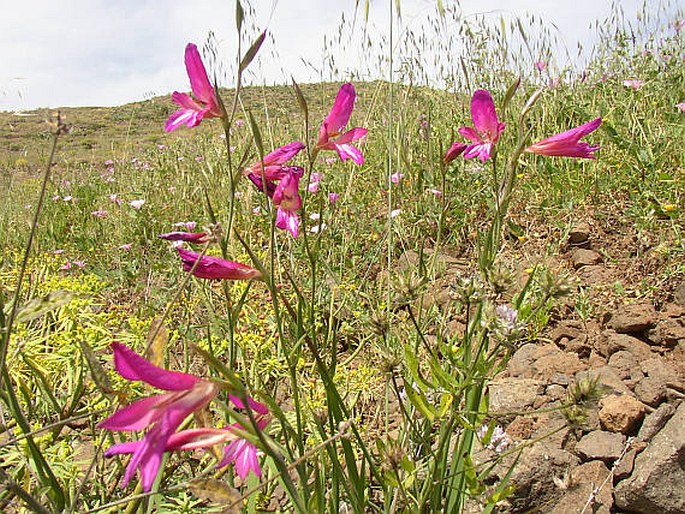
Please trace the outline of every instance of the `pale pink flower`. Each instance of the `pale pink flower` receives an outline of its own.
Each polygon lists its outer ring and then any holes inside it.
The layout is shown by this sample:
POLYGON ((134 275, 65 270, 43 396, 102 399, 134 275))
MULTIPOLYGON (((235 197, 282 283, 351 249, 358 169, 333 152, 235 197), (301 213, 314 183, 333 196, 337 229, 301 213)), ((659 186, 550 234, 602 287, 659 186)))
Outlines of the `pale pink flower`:
POLYGON ((681 102, 677 104, 676 103, 676 108, 680 110, 681 113, 685 113, 685 102, 681 102))
POLYGON ((110 201, 118 205, 120 205, 124 202, 123 201, 120 197, 119 199, 117 194, 110 194, 109 197, 110 201))
POLYGON ((338 200, 340 196, 338 193, 332 192, 328 194, 329 203, 332 205, 334 205, 338 200))
POLYGON ((631 88, 636 91, 641 88, 644 84, 644 81, 637 79, 630 79, 628 80, 624 80, 623 83, 624 86, 631 88))
POLYGON ((539 61, 535 62, 535 67, 536 67, 538 71, 543 72, 545 71, 547 67, 547 63, 544 61, 539 61))
POLYGON ((442 191, 441 191, 437 189, 430 188, 426 189, 427 192, 433 194, 435 197, 440 198, 442 197, 442 191))
POLYGON ((398 171, 398 172, 393 173, 391 176, 391 182, 394 184, 399 184, 404 177, 404 176, 405 175, 398 171))
POLYGON ((129 202, 129 205, 134 208, 140 210, 145 203, 145 200, 143 199, 137 199, 139 200, 134 200, 129 202))
POLYGON ((104 161, 104 165, 108 167, 112 166, 114 165, 114 161, 110 159, 104 161))
POLYGON ((80 269, 83 269, 85 266, 85 261, 81 260, 75 260, 71 263, 80 269))
POLYGON ((342 161, 350 159, 357 164, 363 164, 364 157, 361 151, 349 143, 360 139, 366 135, 368 130, 364 128, 354 128, 344 132, 353 110, 356 97, 356 93, 352 83, 345 83, 339 90, 331 110, 322 123, 316 148, 323 150, 335 150, 342 161))
POLYGON ((243 127, 245 123, 243 119, 239 118, 234 121, 235 128, 241 128, 243 127))
POLYGON ((395 209, 390 212, 390 217, 393 218, 394 218, 400 215, 401 211, 401 209, 395 209))
POLYGON ((308 190, 311 194, 315 194, 317 192, 319 188, 320 182, 323 176, 322 173, 316 172, 311 173, 310 182, 308 185, 308 190))
POLYGON ((95 217, 105 218, 109 214, 107 210, 96 210, 91 212, 91 215, 95 217))
POLYGON ((198 126, 203 118, 222 117, 223 113, 220 107, 213 87, 209 80, 207 73, 196 46, 190 42, 185 48, 185 64, 195 99, 185 93, 174 92, 171 99, 181 107, 169 117, 165 125, 165 131, 170 132, 184 124, 190 127, 198 126))
POLYGON ((131 250, 132 246, 131 242, 126 244, 123 244, 119 246, 119 249, 122 250, 127 251, 131 250))
POLYGON ((676 19, 673 24, 676 31, 676 32, 680 32, 684 27, 685 29, 685 19, 679 18, 681 19, 676 19))

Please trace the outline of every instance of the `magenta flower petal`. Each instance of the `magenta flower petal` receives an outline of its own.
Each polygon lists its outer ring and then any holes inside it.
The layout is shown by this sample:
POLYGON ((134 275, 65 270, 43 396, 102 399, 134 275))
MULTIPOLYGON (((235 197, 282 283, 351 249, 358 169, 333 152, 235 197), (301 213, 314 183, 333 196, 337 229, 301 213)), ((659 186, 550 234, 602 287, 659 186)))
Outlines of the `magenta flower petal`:
MULTIPOLYGON (((463 151, 463 157, 466 159, 477 157, 483 161, 489 159, 494 145, 498 140, 500 135, 505 127, 505 123, 499 122, 491 94, 487 91, 482 89, 474 92, 471 102, 471 114, 473 123, 475 128, 469 127, 462 127, 457 131, 463 136, 474 143, 466 146, 463 151)), ((454 148, 455 153, 459 148, 453 145, 450 151, 454 148)), ((450 154, 449 150, 444 159, 447 159, 450 154)))
POLYGON ((176 92, 172 93, 172 100, 182 108, 170 115, 165 124, 165 131, 170 132, 185 124, 189 127, 197 127, 203 118, 219 117, 223 115, 214 90, 210 82, 196 46, 190 42, 185 48, 185 63, 191 86, 192 91, 198 101, 194 100, 191 96, 185 93, 176 92))
POLYGON ((205 68, 195 44, 190 43, 186 46, 185 53, 185 63, 191 86, 194 95, 200 100, 209 106, 216 107, 216 102, 215 91, 209 79, 205 68))
POLYGON ((224 453, 224 457, 217 467, 222 467, 227 465, 233 463, 237 474, 242 480, 246 479, 250 471, 253 471, 257 477, 261 477, 261 470, 257 455, 257 449, 253 444, 246 440, 242 439, 238 439, 229 443, 225 448, 224 453))
POLYGON ((325 119, 320 130, 320 137, 322 131, 326 131, 326 139, 333 137, 343 131, 351 116, 356 98, 356 92, 352 83, 346 83, 341 86, 337 94, 336 98, 332 107, 325 119))
POLYGON ((599 150, 599 146, 578 141, 583 137, 594 131, 600 126, 602 119, 598 118, 580 126, 542 140, 526 148, 527 152, 548 156, 565 156, 570 157, 595 159, 594 151, 599 150))
POLYGON ((183 264, 184 271, 189 273, 199 258, 199 261, 192 274, 199 278, 221 280, 248 280, 261 278, 261 273, 257 270, 247 265, 236 262, 225 260, 217 257, 205 256, 200 257, 197 253, 178 247, 176 249, 180 256, 183 264))
POLYGON ((299 181, 303 174, 303 169, 298 167, 291 167, 288 172, 280 181, 274 193, 273 198, 274 205, 278 206, 276 226, 281 229, 290 231, 294 238, 298 237, 299 229, 299 218, 296 212, 302 207, 302 200, 299 194, 299 181))
MULTIPOLYGON (((248 396, 247 397, 247 403, 251 410, 260 415, 264 416, 269 412, 267 407, 263 404, 259 402, 248 396)), ((232 403, 237 407, 241 409, 245 409, 245 405, 242 399, 235 395, 229 394, 229 398, 232 403)))
POLYGON ((358 164, 363 164, 364 160, 362 152, 349 143, 365 136, 368 131, 363 128, 354 128, 344 133, 343 132, 350 118, 356 98, 354 87, 350 82, 341 86, 331 110, 322 123, 316 148, 320 150, 336 150, 341 160, 351 159, 358 164))
POLYGON ((137 431, 146 428, 160 418, 164 411, 163 409, 177 396, 175 392, 167 394, 151 396, 137 401, 119 410, 97 425, 101 428, 113 431, 137 431))
POLYGON ((474 92, 471 103, 471 110, 472 120, 476 129, 482 134, 489 135, 493 143, 497 141, 499 134, 504 128, 499 122, 493 99, 490 93, 486 90, 481 89, 474 92))
POLYGON ((467 147, 468 146, 462 143, 456 142, 452 144, 452 145, 443 158, 443 163, 447 164, 455 159, 464 152, 467 147))
POLYGON ((182 241, 194 243, 203 243, 207 241, 207 233, 205 232, 196 233, 179 231, 174 231, 169 233, 159 234, 157 237, 161 239, 172 241, 182 241))
POLYGON ((180 391, 192 388, 201 379, 193 375, 175 371, 166 370, 151 363, 126 346, 118 342, 113 342, 111 346, 114 353, 114 360, 115 366, 120 375, 129 380, 141 380, 159 389, 170 391, 180 391))
POLYGON ((268 154, 264 156, 263 161, 258 161, 246 168, 243 173, 246 175, 253 173, 261 177, 263 167, 266 178, 270 180, 279 180, 282 174, 285 174, 281 171, 288 168, 282 166, 306 147, 304 143, 298 141, 294 141, 274 150, 268 154))

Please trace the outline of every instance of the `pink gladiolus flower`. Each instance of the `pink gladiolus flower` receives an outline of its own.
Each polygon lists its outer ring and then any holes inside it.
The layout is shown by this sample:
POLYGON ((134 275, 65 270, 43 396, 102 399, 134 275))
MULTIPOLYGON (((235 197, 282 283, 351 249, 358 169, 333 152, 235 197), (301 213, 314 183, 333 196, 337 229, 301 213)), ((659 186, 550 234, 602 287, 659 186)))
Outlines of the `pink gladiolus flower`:
POLYGON ((244 264, 206 255, 201 257, 196 253, 177 246, 176 249, 180 256, 183 264, 184 271, 190 272, 198 258, 199 262, 193 271, 193 275, 199 278, 222 280, 248 280, 261 278, 261 273, 257 270, 244 264))
POLYGON ((467 149, 468 145, 458 142, 454 142, 443 158, 443 163, 447 164, 455 159, 460 155, 467 149))
POLYGON ((299 218, 297 211, 301 208, 302 200, 299 194, 299 181, 303 174, 303 169, 298 167, 287 168, 286 175, 280 180, 273 194, 273 203, 278 207, 276 223, 276 227, 290 232, 294 238, 297 238, 299 231, 299 218))
POLYGON ((543 72, 546 70, 547 66, 546 62, 544 61, 538 61, 535 63, 535 67, 536 67, 538 71, 543 72))
POLYGON ((140 473, 142 490, 149 491, 159 471, 163 454, 166 450, 172 436, 187 417, 207 405, 218 392, 218 387, 213 383, 185 373, 166 370, 154 365, 121 343, 115 342, 112 345, 115 367, 121 376, 129 380, 141 380, 154 387, 171 392, 152 396, 137 401, 121 409, 99 424, 99 427, 113 431, 136 431, 151 427, 140 442, 113 446, 105 452, 106 456, 124 453, 133 453, 124 475, 123 486, 127 486, 137 469, 140 473))
POLYGON ((350 159, 357 164, 363 164, 364 160, 362 152, 349 143, 360 139, 366 135, 369 130, 362 128, 355 128, 343 133, 352 113, 356 97, 356 93, 352 83, 345 83, 339 90, 332 108, 322 123, 316 149, 335 150, 342 161, 350 159))
POLYGON ((474 142, 466 147, 463 155, 466 160, 477 156, 483 162, 490 158, 491 151, 494 144, 498 142, 499 136, 505 128, 505 123, 499 122, 491 94, 487 90, 476 90, 471 101, 471 114, 474 128, 468 127, 463 127, 459 129, 459 134, 474 142))
POLYGON ((193 243, 203 243, 207 241, 207 233, 205 232, 194 233, 190 232, 175 231, 167 233, 160 234, 156 237, 171 241, 181 241, 193 243))
POLYGON ((131 243, 127 243, 119 246, 119 249, 126 251, 127 251, 131 250, 132 246, 132 244, 131 243))
POLYGON ((129 202, 129 205, 134 208, 140 210, 145 203, 145 200, 141 199, 137 200, 134 200, 129 202))
POLYGON ((294 141, 283 146, 275 150, 264 156, 263 160, 258 161, 246 168, 243 172, 246 176, 252 174, 256 175, 261 179, 263 169, 266 180, 280 180, 285 173, 285 168, 283 165, 305 148, 304 142, 294 141))
POLYGON ((332 205, 334 205, 338 200, 340 196, 338 193, 332 192, 328 194, 329 203, 332 205))
POLYGON ((550 137, 536 143, 526 148, 526 152, 549 156, 562 156, 595 159, 594 152, 599 149, 599 145, 591 145, 587 143, 578 141, 583 137, 589 134, 598 128, 602 121, 601 117, 580 126, 559 134, 550 137))
POLYGON ((108 216, 108 214, 109 214, 107 210, 97 210, 91 212, 91 215, 95 217, 99 217, 104 218, 108 216))
POLYGON ((641 87, 643 86, 644 82, 644 81, 636 79, 631 79, 629 80, 624 80, 623 83, 624 86, 631 88, 636 91, 641 87))
POLYGON ((196 46, 190 42, 185 48, 185 63, 191 86, 192 91, 197 101, 185 93, 174 92, 171 99, 181 107, 169 117, 165 125, 165 131, 170 132, 185 124, 189 127, 194 127, 200 124, 202 118, 222 117, 222 113, 213 87, 208 78, 207 73, 196 46))
POLYGON ((442 197, 442 191, 433 188, 429 188, 425 190, 427 191, 426 192, 433 194, 435 197, 440 198, 442 197))
POLYGON ((676 103, 676 108, 678 108, 679 109, 681 113, 685 113, 685 102, 681 102, 677 104, 676 103))
POLYGON ((676 31, 676 32, 680 32, 685 26, 685 19, 676 19, 673 24, 676 31))
POLYGON ((404 178, 404 174, 400 173, 401 172, 397 172, 391 175, 391 182, 394 184, 399 184, 400 181, 404 178))

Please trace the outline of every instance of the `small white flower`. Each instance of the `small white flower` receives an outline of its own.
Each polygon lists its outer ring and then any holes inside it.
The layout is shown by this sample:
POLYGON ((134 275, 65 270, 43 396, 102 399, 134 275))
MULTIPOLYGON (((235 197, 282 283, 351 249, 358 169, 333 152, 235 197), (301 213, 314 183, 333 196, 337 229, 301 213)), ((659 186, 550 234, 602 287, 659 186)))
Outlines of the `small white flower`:
POLYGON ((144 204, 145 204, 145 200, 141 199, 137 200, 134 200, 129 202, 129 205, 134 208, 137 209, 141 209, 144 204))

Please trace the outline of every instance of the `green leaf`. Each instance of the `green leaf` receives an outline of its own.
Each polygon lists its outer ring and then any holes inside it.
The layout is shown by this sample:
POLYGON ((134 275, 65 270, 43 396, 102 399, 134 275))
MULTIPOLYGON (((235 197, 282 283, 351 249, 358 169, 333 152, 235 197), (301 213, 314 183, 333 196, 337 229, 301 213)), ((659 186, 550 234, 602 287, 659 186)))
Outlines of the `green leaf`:
POLYGON ((40 298, 33 298, 19 309, 16 318, 17 322, 27 322, 41 317, 50 312, 71 302, 76 296, 74 293, 60 290, 51 292, 40 298))
POLYGON ((107 374, 101 365, 95 353, 89 344, 83 340, 79 340, 78 342, 81 348, 82 353, 89 367, 93 380, 98 388, 103 392, 107 394, 116 394, 116 392, 112 386, 107 374))
POLYGON ((239 65, 239 71, 240 75, 247 68, 254 58, 261 47, 265 39, 266 35, 266 31, 262 32, 251 46, 243 57, 239 65))
POLYGON ((414 407, 426 417, 431 423, 435 420, 437 413, 436 409, 430 404, 424 394, 420 391, 415 390, 411 385, 406 384, 405 389, 408 398, 414 407))
POLYGON ((304 114, 305 120, 308 119, 308 106, 305 98, 297 82, 296 82, 293 77, 292 82, 293 88, 295 92, 298 103, 300 107, 304 114))
POLYGON ((240 0, 236 0, 236 22, 237 32, 239 33, 241 32, 241 28, 244 20, 244 10, 241 5, 240 0))

